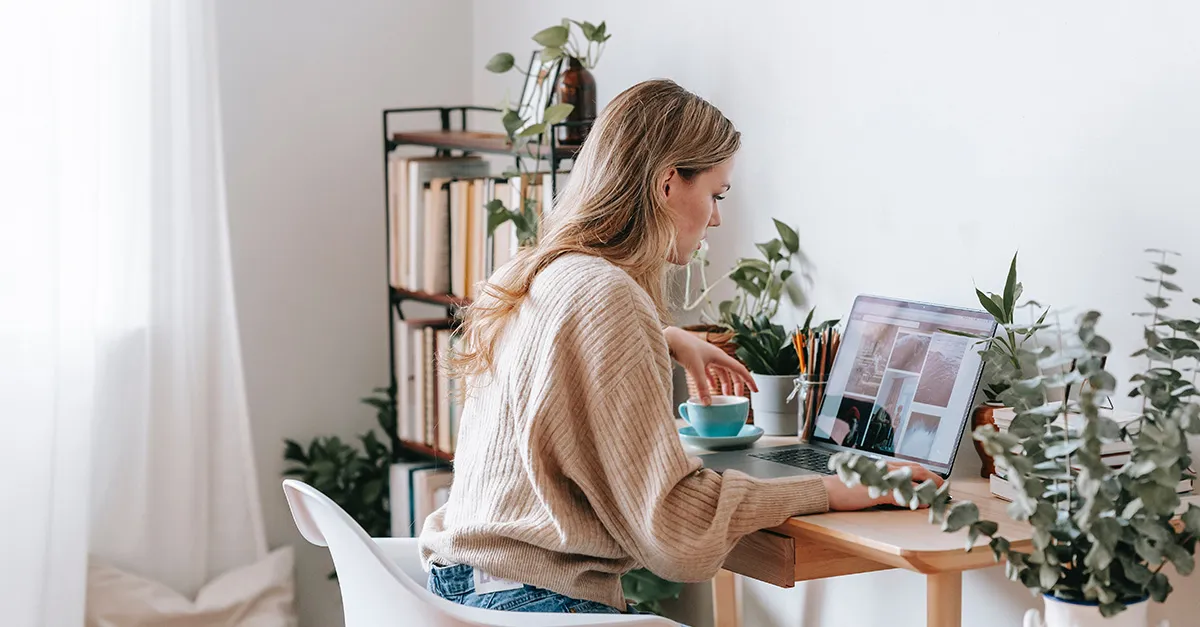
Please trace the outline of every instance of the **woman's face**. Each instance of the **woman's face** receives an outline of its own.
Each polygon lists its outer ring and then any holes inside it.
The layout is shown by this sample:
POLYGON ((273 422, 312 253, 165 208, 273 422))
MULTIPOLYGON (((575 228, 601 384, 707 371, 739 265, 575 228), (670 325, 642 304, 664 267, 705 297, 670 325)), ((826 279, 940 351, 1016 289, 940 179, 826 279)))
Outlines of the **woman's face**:
POLYGON ((674 219, 677 233, 676 247, 669 262, 679 265, 686 265, 695 251, 699 249, 709 227, 720 226, 721 220, 718 203, 730 188, 730 178, 733 164, 731 159, 696 175, 690 180, 686 180, 673 169, 663 182, 666 201, 674 219))

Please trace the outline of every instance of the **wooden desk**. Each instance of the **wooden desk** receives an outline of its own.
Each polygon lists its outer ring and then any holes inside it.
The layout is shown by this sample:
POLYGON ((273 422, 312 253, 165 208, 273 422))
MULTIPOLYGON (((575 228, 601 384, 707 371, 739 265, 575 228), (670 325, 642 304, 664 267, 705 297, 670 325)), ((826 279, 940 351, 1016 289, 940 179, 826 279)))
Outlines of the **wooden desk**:
MULTIPOLYGON (((832 513, 794 517, 778 527, 748 535, 729 555, 723 572, 713 581, 714 614, 717 627, 740 626, 740 609, 737 602, 734 573, 786 588, 794 587, 795 582, 899 568, 925 575, 927 583, 927 626, 932 627, 960 627, 962 623, 962 572, 997 565, 985 540, 967 553, 965 532, 945 533, 928 521, 928 510, 913 511, 898 509, 832 513)), ((1028 550, 1032 533, 1027 525, 1013 522, 1006 513, 1007 502, 991 496, 987 481, 978 477, 953 477, 951 491, 955 499, 970 500, 978 505, 981 517, 999 522, 999 533, 1012 540, 1014 549, 1028 550)), ((795 443, 795 438, 762 437, 753 447, 760 448, 795 443)), ((708 452, 684 445, 688 453, 698 455, 708 452)))

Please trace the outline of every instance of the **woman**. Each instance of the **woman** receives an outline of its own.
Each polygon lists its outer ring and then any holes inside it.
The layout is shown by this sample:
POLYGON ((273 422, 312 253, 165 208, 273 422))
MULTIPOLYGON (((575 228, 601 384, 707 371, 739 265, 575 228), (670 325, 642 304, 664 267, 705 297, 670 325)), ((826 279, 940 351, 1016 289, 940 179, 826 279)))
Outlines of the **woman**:
MULTIPOLYGON (((450 498, 424 525, 421 543, 433 593, 462 604, 511 611, 607 613, 633 612, 622 595, 620 576, 641 566, 672 582, 710 580, 740 537, 798 515, 867 507, 882 502, 831 477, 810 476, 762 481, 734 471, 717 474, 684 453, 673 421, 671 356, 702 382, 709 371, 726 387, 738 379, 754 386, 745 368, 718 349, 660 321, 668 318, 663 279, 670 264, 685 265, 710 228, 722 222, 717 205, 726 191, 741 135, 715 107, 667 80, 640 83, 617 96, 598 118, 575 162, 570 180, 553 210, 545 218, 539 243, 498 272, 465 314, 462 341, 450 364, 453 375, 467 383, 450 498)), ((914 468, 915 482, 934 476, 914 468)))

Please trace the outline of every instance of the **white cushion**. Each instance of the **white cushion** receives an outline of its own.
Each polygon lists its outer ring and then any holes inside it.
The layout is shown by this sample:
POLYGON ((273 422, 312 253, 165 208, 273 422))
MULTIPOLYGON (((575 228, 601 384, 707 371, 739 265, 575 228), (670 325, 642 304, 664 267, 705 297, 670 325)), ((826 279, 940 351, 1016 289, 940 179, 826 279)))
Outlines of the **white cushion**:
POLYGON ((258 562, 223 574, 204 586, 192 601, 162 584, 122 570, 94 558, 89 565, 85 627, 291 627, 297 624, 294 607, 294 556, 292 547, 281 547, 258 562))

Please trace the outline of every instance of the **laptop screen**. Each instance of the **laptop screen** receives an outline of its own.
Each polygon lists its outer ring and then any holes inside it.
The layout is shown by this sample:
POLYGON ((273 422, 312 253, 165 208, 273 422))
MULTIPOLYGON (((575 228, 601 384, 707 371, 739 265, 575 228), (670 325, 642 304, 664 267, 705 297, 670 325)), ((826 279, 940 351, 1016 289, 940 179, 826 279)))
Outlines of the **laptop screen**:
POLYGON ((975 340, 943 332, 947 330, 992 335, 997 325, 988 312, 866 296, 857 298, 846 325, 813 432, 812 441, 920 463, 936 472, 948 473, 971 409, 982 369, 982 360, 975 340))

